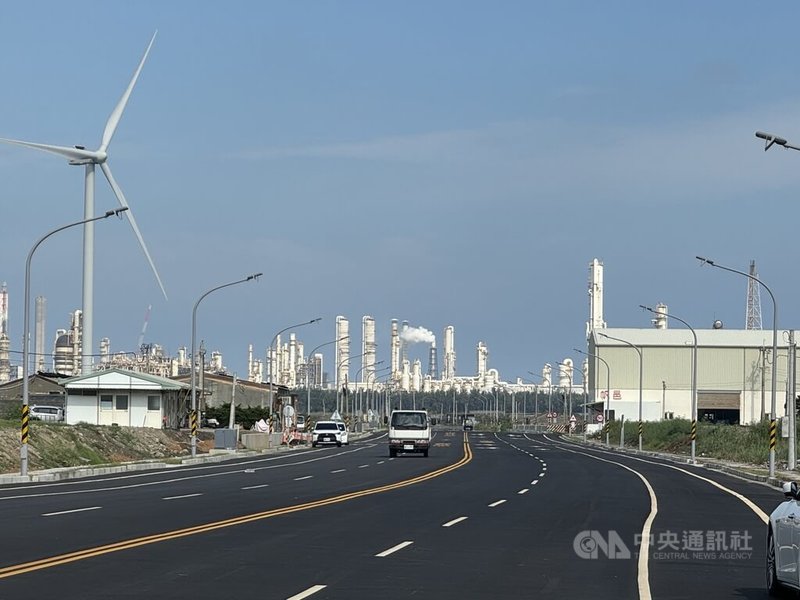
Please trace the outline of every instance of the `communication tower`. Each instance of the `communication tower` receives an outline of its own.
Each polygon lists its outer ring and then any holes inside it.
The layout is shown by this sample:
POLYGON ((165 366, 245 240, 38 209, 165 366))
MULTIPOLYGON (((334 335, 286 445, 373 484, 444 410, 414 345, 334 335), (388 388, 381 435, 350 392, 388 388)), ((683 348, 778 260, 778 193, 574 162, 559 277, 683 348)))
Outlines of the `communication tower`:
MULTIPOLYGON (((762 330, 762 324, 760 294, 760 284, 752 278, 748 278, 746 313, 746 330, 762 330)), ((749 276, 756 278, 758 277, 756 269, 755 260, 750 260, 749 276)))

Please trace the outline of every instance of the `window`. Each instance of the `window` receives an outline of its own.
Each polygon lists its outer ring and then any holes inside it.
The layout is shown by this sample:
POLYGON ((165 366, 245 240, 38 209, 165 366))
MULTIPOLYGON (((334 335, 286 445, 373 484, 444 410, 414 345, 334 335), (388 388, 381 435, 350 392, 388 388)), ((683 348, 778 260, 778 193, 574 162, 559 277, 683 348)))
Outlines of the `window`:
POLYGON ((147 411, 160 411, 161 407, 161 397, 158 395, 148 395, 147 400, 147 411))
POLYGON ((113 396, 111 395, 101 394, 100 399, 100 410, 112 410, 113 396))
POLYGON ((119 411, 128 411, 128 394, 121 394, 116 396, 115 401, 115 409, 119 411))

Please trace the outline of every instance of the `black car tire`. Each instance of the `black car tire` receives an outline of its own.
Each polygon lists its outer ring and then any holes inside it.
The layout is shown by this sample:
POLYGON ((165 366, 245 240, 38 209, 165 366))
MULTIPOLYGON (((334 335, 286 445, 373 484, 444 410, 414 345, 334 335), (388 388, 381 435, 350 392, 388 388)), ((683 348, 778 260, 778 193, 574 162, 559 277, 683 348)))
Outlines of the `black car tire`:
POLYGON ((774 542, 771 529, 768 534, 767 541, 766 566, 765 572, 766 576, 766 585, 769 596, 774 597, 779 597, 783 591, 783 587, 778 580, 777 575, 774 542))
POLYGON ((394 458, 397 456, 397 452, 396 449, 392 448, 389 449, 389 454, 390 458, 394 458))
POLYGON ((428 451, 427 449, 423 451, 423 455, 424 457, 428 457, 428 451))
POLYGON ((317 442, 312 442, 312 447, 316 447, 317 446, 317 442))

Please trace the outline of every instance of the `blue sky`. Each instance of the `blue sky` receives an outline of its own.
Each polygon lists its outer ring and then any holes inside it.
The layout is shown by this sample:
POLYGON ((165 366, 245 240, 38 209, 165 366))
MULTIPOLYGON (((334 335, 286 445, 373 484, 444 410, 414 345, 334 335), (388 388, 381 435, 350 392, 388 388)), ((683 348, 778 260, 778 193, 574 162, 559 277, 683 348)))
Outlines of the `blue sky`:
MULTIPOLYGON (((218 292, 204 300, 198 312, 198 335, 209 351, 220 350, 229 369, 245 376, 248 343, 261 355, 277 330, 319 316, 323 323, 297 331, 308 349, 333 339, 336 314, 348 316, 358 337, 364 313, 376 318, 380 359, 388 358, 389 320, 396 318, 441 334, 445 325, 455 326, 458 374, 473 374, 477 341, 489 345, 489 362, 507 381, 568 357, 580 362, 588 313, 587 266, 595 256, 605 263, 605 319, 611 327, 649 327, 649 317, 637 305, 665 302, 672 313, 703 329, 719 318, 731 329, 745 326, 746 279, 698 265, 697 253, 744 271, 752 258, 778 298, 781 327, 799 327, 793 301, 800 293, 794 247, 800 186, 800 153, 775 148, 766 153, 752 132, 761 128, 800 143, 800 71, 790 43, 800 12, 795 3, 704 2, 352 2, 106 2, 84 11, 63 2, 11 3, 0 21, 0 137, 94 148, 153 31, 159 34, 110 148, 110 164, 128 199, 170 295, 165 302, 127 223, 103 222, 96 227, 95 338, 110 337, 113 351, 134 350, 148 305, 153 304, 145 341, 162 344, 171 354, 190 342, 192 305, 208 288, 263 270, 262 281, 218 292)), ((12 349, 21 349, 24 260, 34 241, 46 231, 82 217, 83 171, 52 155, 0 145, 1 277, 10 287, 12 349)), ((32 293, 48 299, 48 340, 80 304, 81 234, 77 228, 46 241, 33 258, 32 293)), ((97 177, 97 211, 117 206, 107 184, 97 177)), ((764 324, 771 325, 771 304, 762 296, 764 324)))

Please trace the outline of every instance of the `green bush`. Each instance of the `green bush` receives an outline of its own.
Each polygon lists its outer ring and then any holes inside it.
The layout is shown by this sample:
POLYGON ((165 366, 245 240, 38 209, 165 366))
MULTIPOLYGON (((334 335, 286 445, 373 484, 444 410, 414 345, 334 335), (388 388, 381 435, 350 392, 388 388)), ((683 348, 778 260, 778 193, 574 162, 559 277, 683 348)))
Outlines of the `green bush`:
MULTIPOLYGON (((235 423, 240 425, 244 429, 251 429, 254 423, 263 418, 268 421, 270 416, 270 412, 269 408, 253 407, 244 407, 236 404, 235 413, 235 423)), ((206 418, 216 418, 222 426, 226 427, 229 422, 230 414, 230 402, 217 407, 208 407, 205 412, 206 418)))

